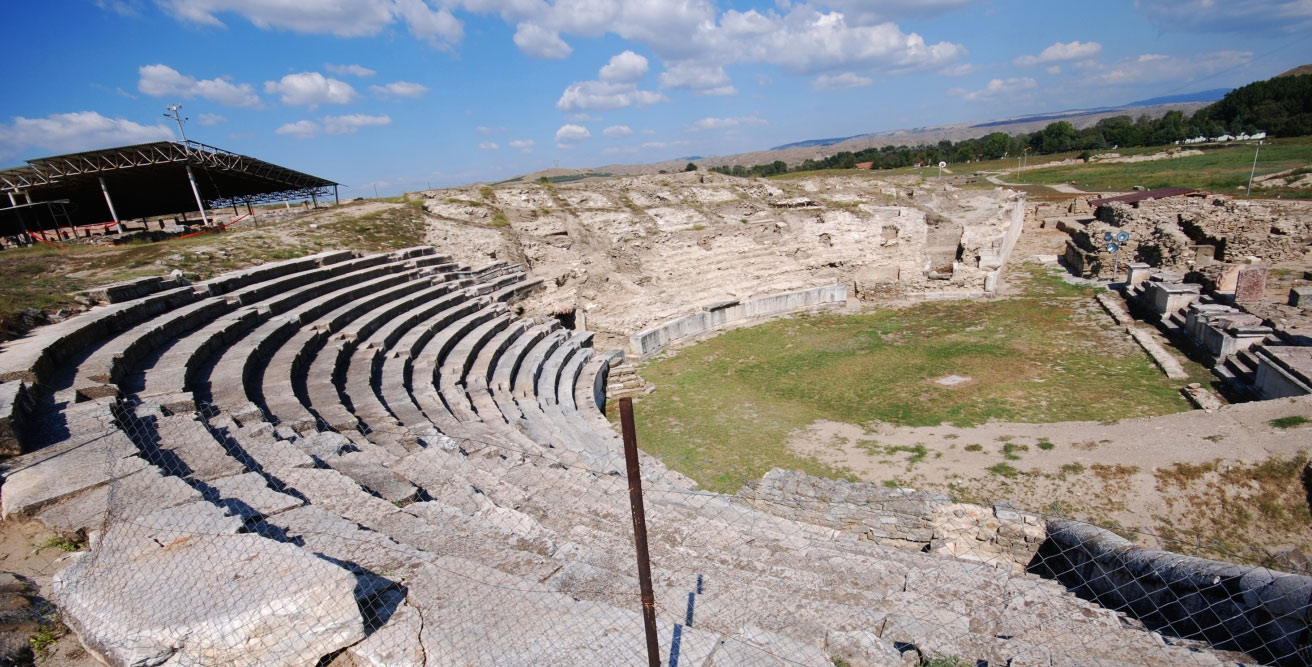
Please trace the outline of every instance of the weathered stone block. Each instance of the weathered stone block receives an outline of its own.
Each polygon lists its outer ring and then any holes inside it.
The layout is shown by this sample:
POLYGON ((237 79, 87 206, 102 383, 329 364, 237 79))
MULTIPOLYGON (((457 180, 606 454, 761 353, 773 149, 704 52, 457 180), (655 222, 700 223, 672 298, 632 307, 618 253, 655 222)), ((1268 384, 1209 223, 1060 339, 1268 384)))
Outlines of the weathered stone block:
POLYGON ((1288 300, 1288 305, 1293 306, 1308 307, 1312 307, 1312 285, 1303 285, 1291 288, 1288 300))
POLYGON ((77 632, 83 645, 113 664, 162 664, 298 665, 315 664, 321 657, 364 638, 363 623, 355 597, 357 578, 346 570, 297 547, 253 535, 200 535, 165 543, 132 537, 132 524, 121 524, 104 537, 104 548, 74 556, 73 564, 55 575, 52 589, 64 622, 77 632), (216 608, 225 611, 221 617, 214 616, 216 608))

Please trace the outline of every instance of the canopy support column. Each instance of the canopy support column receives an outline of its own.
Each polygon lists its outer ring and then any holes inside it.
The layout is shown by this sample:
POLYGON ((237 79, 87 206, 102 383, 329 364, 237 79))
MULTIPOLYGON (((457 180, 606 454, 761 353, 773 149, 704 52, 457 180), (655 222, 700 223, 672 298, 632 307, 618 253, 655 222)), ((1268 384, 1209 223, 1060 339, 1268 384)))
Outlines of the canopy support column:
POLYGON ((334 184, 333 188, 334 192, 334 196, 335 206, 340 206, 340 202, 338 190, 338 185, 334 184))
POLYGON ((204 204, 200 196, 197 183, 190 165, 186 165, 186 170, 195 199, 202 218, 203 223, 206 227, 210 224, 205 209, 204 204))
POLYGON ((115 224, 117 234, 121 236, 123 232, 122 226, 119 218, 117 214, 105 181, 104 177, 98 177, 99 182, 112 219, 115 224))

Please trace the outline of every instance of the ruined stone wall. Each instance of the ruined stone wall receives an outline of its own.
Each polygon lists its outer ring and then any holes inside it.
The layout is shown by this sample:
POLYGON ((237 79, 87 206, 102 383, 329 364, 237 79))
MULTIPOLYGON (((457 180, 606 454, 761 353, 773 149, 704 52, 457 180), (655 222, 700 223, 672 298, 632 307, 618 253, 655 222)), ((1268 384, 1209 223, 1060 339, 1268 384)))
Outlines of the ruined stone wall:
MULTIPOLYGON (((1263 262, 1270 263, 1301 257, 1312 240, 1312 203, 1241 200, 1219 195, 1174 197, 1140 202, 1137 207, 1116 202, 1099 208, 1099 221, 1117 229, 1130 232, 1136 261, 1143 261, 1161 269, 1184 270, 1193 267, 1197 259, 1193 246, 1210 245, 1216 247, 1216 258, 1234 262, 1253 255, 1263 262)), ((1088 227, 1096 248, 1103 228, 1095 224, 1088 227)))
POLYGON ((725 302, 711 305, 699 312, 675 319, 632 335, 629 341, 629 351, 640 358, 647 357, 674 342, 693 337, 733 324, 749 320, 757 320, 779 315, 828 306, 840 306, 847 301, 847 289, 845 285, 832 285, 761 296, 741 302, 725 302))
POLYGON ((471 264, 500 259, 520 264, 552 286, 521 304, 529 315, 585 314, 588 329, 597 332, 600 345, 626 346, 631 334, 683 316, 705 304, 840 284, 862 299, 904 298, 929 293, 981 293, 993 267, 980 268, 980 251, 998 252, 1005 244, 1015 195, 1006 191, 905 188, 886 194, 888 183, 865 176, 828 176, 774 180, 733 178, 710 172, 597 179, 554 185, 524 183, 424 192, 431 242, 451 249, 456 259, 471 264), (929 249, 931 231, 936 231, 941 248, 929 249), (930 279, 929 269, 953 266, 930 279), (958 248, 963 239, 969 240, 969 250, 958 248))
POLYGON ((1275 656, 1291 656, 1276 664, 1312 664, 1312 577, 1296 575, 1141 548, 1109 531, 1088 524, 1061 519, 1047 521, 1047 540, 1041 545, 1033 572, 1056 579, 1076 594, 1112 609, 1127 611, 1150 627, 1183 637, 1205 639, 1218 647, 1241 649, 1266 664, 1275 656))
POLYGON ((1020 572, 1025 570, 1045 537, 1044 524, 1037 515, 1021 512, 1004 505, 990 507, 954 502, 944 494, 814 477, 798 472, 773 469, 759 480, 747 483, 738 495, 752 503, 755 508, 778 516, 833 528, 887 545, 919 552, 923 551, 975 562, 986 563, 1020 572))

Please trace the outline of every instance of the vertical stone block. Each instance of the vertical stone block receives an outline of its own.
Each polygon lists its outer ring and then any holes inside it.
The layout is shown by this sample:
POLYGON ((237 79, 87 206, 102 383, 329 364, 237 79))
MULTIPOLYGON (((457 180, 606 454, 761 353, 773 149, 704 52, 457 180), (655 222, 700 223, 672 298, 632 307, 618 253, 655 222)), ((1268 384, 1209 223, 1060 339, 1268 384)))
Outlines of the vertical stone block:
POLYGON ((1237 273, 1235 287, 1235 299, 1237 303, 1262 301, 1265 291, 1267 272, 1267 267, 1260 265, 1242 267, 1237 273))

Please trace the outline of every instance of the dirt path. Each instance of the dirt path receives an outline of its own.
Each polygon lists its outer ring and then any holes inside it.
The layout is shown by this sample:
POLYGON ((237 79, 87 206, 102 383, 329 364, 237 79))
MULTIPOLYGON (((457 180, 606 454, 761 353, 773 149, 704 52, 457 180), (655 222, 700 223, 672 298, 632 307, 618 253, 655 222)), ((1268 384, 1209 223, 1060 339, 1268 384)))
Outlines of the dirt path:
POLYGON ((30 657, 22 656, 33 638, 53 640, 37 658, 37 663, 45 667, 89 667, 102 665, 80 646, 75 635, 67 631, 49 606, 52 575, 67 564, 62 560, 69 554, 54 542, 55 535, 36 521, 0 521, 0 578, 5 580, 0 586, 0 665, 29 664, 30 657))

